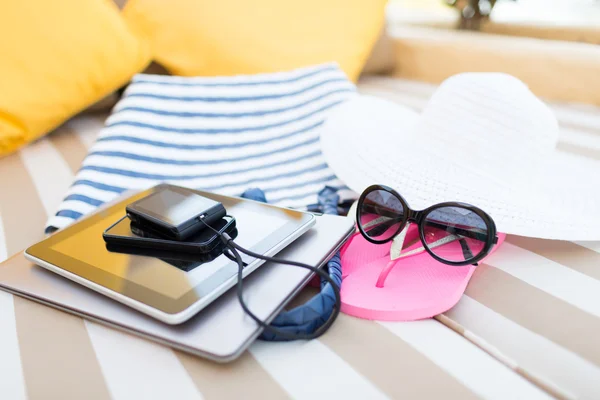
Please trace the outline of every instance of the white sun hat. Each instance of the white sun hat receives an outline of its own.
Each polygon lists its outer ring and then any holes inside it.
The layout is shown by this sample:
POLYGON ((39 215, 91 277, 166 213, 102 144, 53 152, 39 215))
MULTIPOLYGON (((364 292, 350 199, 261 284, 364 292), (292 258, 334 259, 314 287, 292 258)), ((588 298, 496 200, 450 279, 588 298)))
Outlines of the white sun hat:
POLYGON ((559 131, 557 120, 550 109, 530 91, 524 83, 512 76, 500 73, 466 73, 453 76, 441 84, 421 113, 379 98, 358 95, 339 106, 329 116, 321 131, 321 147, 327 162, 339 178, 358 194, 371 184, 383 184, 396 189, 413 209, 422 209, 442 201, 461 201, 477 206, 490 214, 495 221, 499 232, 540 238, 574 240, 600 240, 600 161, 559 151, 556 147, 559 131))

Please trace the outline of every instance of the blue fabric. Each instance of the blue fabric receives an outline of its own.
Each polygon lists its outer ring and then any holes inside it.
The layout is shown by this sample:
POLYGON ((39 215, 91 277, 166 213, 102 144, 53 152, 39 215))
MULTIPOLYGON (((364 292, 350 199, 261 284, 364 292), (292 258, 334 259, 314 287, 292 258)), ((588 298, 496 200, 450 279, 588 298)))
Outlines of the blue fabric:
MULTIPOLYGON (((281 313, 271 322, 271 326, 275 327, 286 332, 298 335, 303 334, 310 334, 314 332, 327 321, 335 306, 335 293, 330 283, 326 279, 321 279, 321 292, 302 305, 290 310, 281 313)), ((327 186, 317 194, 320 210, 323 214, 332 214, 337 215, 339 196, 336 188, 327 186)), ((328 273, 337 286, 341 288, 342 276, 341 257, 339 252, 327 262, 328 273)), ((243 192, 242 197, 257 201, 266 202, 265 194, 259 189, 254 188, 243 192)), ((268 341, 288 341, 289 339, 281 337, 272 332, 264 331, 259 338, 268 341)))

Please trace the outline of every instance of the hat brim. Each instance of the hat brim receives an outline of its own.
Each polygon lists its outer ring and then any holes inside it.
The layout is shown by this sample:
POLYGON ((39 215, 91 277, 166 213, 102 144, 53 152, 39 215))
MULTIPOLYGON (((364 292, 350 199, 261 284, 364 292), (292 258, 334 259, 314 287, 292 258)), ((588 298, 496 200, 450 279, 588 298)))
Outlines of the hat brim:
MULTIPOLYGON (((475 205, 490 214, 496 223, 499 232, 549 239, 578 240, 599 240, 600 234, 597 224, 600 219, 600 186, 598 182, 600 162, 555 150, 542 175, 529 185, 513 185, 482 174, 468 158, 455 162, 451 151, 446 155, 441 155, 415 141, 416 134, 415 127, 421 116, 412 110, 385 100, 369 96, 358 96, 338 106, 329 116, 321 131, 321 149, 329 166, 346 185, 358 193, 373 184, 382 184, 392 187, 402 194, 412 208, 419 210, 443 201, 461 201, 475 205)), ((506 163, 511 162, 509 153, 506 163)))

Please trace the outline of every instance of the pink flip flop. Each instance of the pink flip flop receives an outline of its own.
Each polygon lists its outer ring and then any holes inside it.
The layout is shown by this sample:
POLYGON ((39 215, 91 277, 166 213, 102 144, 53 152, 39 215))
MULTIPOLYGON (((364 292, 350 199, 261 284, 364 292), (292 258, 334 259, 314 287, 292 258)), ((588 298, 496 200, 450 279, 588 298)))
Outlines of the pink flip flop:
MULTIPOLYGON (((447 265, 437 261, 424 250, 418 236, 418 228, 411 223, 407 228, 401 255, 395 260, 391 260, 390 255, 391 242, 381 245, 372 244, 363 238, 358 232, 346 243, 341 252, 343 279, 341 290, 342 312, 356 317, 373 320, 407 321, 429 318, 444 312, 453 307, 460 299, 476 267, 472 265, 458 267, 447 265)), ((495 251, 505 238, 505 234, 498 234, 498 243, 491 252, 495 251)), ((450 245, 461 246, 458 242, 450 245)))

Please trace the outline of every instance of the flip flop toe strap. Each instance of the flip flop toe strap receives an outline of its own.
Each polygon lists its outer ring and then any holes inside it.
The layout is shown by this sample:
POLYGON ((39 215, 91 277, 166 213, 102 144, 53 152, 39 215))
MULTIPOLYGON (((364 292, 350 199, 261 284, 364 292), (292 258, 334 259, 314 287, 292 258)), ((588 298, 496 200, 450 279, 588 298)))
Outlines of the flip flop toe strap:
MULTIPOLYGON (((389 274, 399 261, 399 259, 416 255, 425 251, 424 247, 420 246, 403 253, 402 248, 409 225, 395 237, 391 250, 390 248, 390 257, 391 259, 382 270, 376 282, 376 287, 383 288, 386 280, 389 274)), ((459 240, 464 253, 470 253, 468 246, 462 237, 451 234, 428 245, 430 249, 431 249, 459 240)))

